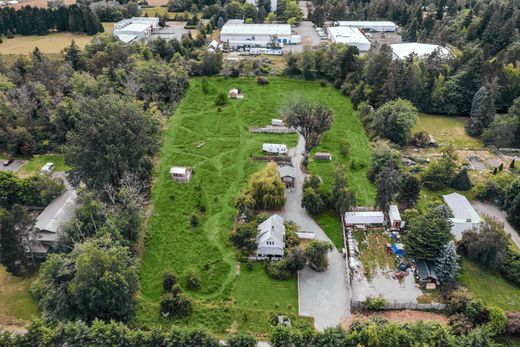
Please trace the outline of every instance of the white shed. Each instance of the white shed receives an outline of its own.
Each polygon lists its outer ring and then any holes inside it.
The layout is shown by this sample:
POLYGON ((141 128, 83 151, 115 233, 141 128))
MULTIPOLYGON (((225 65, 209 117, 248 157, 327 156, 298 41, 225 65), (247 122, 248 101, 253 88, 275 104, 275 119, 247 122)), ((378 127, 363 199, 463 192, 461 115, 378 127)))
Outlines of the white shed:
POLYGON ((284 144, 276 144, 264 143, 262 146, 262 150, 267 153, 279 154, 283 154, 287 153, 288 150, 286 145, 284 144))
POLYGON ((283 120, 279 119, 272 119, 271 121, 271 125, 274 126, 282 126, 284 125, 283 120))
POLYGON ((389 208, 388 214, 390 221, 390 228, 393 230, 398 230, 401 228, 401 224, 402 222, 398 206, 396 205, 390 205, 389 208))
POLYGON ((345 225, 363 225, 367 226, 378 225, 384 225, 384 216, 383 212, 379 211, 356 211, 352 212, 345 212, 345 225))
POLYGON ((173 181, 186 182, 190 181, 193 172, 192 168, 188 167, 184 167, 175 166, 171 167, 169 172, 173 181))

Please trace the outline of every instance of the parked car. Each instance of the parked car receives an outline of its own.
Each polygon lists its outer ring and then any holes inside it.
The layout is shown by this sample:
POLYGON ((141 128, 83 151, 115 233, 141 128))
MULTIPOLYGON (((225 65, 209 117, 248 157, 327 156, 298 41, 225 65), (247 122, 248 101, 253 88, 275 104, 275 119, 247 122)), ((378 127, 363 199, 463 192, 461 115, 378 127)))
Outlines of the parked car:
POLYGON ((3 162, 3 166, 8 166, 15 160, 11 158, 8 159, 3 162))
POLYGON ((42 173, 40 174, 49 175, 54 171, 54 164, 51 162, 49 162, 45 164, 40 171, 42 173))

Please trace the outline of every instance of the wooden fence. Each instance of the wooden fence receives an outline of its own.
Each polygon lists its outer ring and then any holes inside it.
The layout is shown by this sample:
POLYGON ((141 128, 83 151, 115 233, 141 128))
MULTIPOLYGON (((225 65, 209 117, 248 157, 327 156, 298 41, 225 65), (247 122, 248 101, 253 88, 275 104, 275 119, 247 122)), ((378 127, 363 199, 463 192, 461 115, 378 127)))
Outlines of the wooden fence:
MULTIPOLYGON (((418 303, 414 302, 403 303, 391 302, 387 302, 383 310, 402 310, 406 309, 424 311, 429 311, 434 310, 438 311, 446 309, 446 304, 439 303, 423 304, 418 303)), ((351 308, 356 309, 363 309, 363 301, 351 301, 351 308)))
POLYGON ((264 161, 268 162, 273 161, 279 164, 283 164, 292 165, 290 157, 286 156, 254 156, 253 155, 252 160, 259 161, 264 161))

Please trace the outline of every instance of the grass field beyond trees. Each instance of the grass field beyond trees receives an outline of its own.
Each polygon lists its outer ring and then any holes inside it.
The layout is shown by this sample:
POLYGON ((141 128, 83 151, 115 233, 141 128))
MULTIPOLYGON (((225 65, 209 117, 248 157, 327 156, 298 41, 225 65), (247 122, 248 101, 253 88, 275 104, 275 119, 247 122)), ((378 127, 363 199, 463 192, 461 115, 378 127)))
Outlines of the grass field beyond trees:
POLYGON ((417 123, 412 132, 425 131, 432 135, 439 144, 451 144, 458 149, 477 149, 482 148, 482 144, 478 140, 467 135, 465 131, 465 124, 468 118, 462 117, 436 115, 420 114, 417 119, 417 123))
MULTIPOLYGON (((167 270, 175 272, 183 289, 187 272, 195 271, 201 279, 201 288, 197 291, 186 291, 196 302, 193 316, 177 323, 205 326, 217 333, 233 324, 253 332, 266 328, 265 321, 272 313, 281 312, 292 315, 294 324, 308 324, 308 320, 296 317, 297 307, 297 287, 295 281, 283 281, 278 284, 272 295, 277 296, 272 305, 262 295, 259 285, 270 287, 273 283, 257 266, 250 274, 242 265, 241 276, 237 279, 235 253, 228 241, 235 211, 235 199, 251 175, 265 164, 251 161, 250 155, 258 152, 264 142, 285 143, 289 146, 296 146, 297 135, 271 135, 250 133, 249 127, 269 124, 272 118, 279 118, 279 108, 292 93, 323 102, 334 110, 336 119, 346 118, 359 124, 348 100, 332 87, 322 87, 316 83, 269 76, 270 85, 258 86, 254 78, 237 79, 207 78, 209 92, 205 94, 202 87, 203 79, 192 79, 190 89, 175 113, 169 120, 152 191, 153 212, 149 222, 140 274, 141 290, 140 310, 136 320, 146 324, 168 324, 159 314, 157 307, 160 299, 162 274, 167 270), (194 166, 194 175, 190 184, 173 183, 168 172, 172 165, 194 166), (228 100, 228 104, 219 112, 214 102, 219 91, 227 94, 228 90, 235 87, 240 88, 246 97, 241 100, 228 100), (198 225, 194 227, 189 224, 193 213, 198 216, 198 225)), ((366 146, 366 138, 363 133, 357 135, 351 127, 352 136, 364 139, 353 141, 366 146)), ((359 171, 350 177, 365 176, 365 172, 359 171)), ((365 178, 354 182, 367 182, 365 178)))

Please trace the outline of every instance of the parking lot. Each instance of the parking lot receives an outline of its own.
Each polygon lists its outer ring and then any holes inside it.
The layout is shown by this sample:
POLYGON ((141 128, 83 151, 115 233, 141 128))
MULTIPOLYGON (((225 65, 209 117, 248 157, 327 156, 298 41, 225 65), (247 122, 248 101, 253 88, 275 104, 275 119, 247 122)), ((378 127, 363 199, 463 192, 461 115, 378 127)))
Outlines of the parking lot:
POLYGON ((184 28, 187 22, 183 21, 167 21, 165 27, 155 32, 147 39, 148 41, 153 40, 159 37, 164 38, 162 39, 170 40, 175 38, 179 40, 181 39, 183 34, 186 34, 190 32, 190 30, 184 28))
POLYGON ((25 160, 15 160, 7 166, 4 166, 3 164, 6 159, 0 159, 0 171, 17 172, 23 165, 27 163, 27 161, 25 160))

